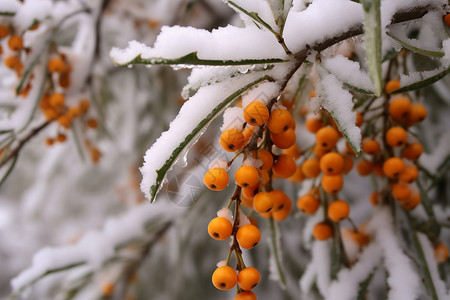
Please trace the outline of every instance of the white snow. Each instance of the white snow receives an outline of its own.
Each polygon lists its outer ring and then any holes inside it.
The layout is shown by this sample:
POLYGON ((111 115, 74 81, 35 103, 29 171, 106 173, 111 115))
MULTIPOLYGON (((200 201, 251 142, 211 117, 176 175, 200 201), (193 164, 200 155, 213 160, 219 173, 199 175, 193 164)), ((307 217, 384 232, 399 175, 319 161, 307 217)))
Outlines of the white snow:
POLYGON ((299 282, 301 289, 303 293, 308 294, 314 282, 315 281, 321 295, 325 298, 328 294, 328 289, 331 281, 330 276, 330 247, 328 241, 317 241, 317 240, 313 242, 312 252, 312 258, 301 278, 299 282))
POLYGON ((45 18, 50 16, 53 11, 53 2, 49 0, 34 0, 32 1, 25 1, 14 17, 14 23, 17 24, 22 31, 26 29, 32 25, 34 21, 43 21, 45 18))
MULTIPOLYGON (((257 13, 260 18, 265 22, 270 25, 273 30, 278 31, 278 27, 275 22, 274 18, 274 14, 273 14, 268 2, 260 0, 234 0, 230 2, 232 2, 245 10, 250 13, 257 13)), ((228 0, 224 0, 225 3, 228 3, 228 5, 240 14, 241 19, 243 19, 247 27, 253 25, 254 19, 251 18, 231 4, 230 4, 228 0)), ((259 26, 262 27, 262 25, 258 23, 259 26)))
POLYGON ((225 130, 233 128, 238 130, 241 131, 243 130, 243 125, 245 121, 243 114, 243 108, 237 107, 230 107, 225 110, 225 111, 223 115, 223 123, 220 129, 221 132, 224 132, 225 130))
POLYGON ((22 4, 17 0, 4 0, 0 1, 0 12, 6 12, 15 13, 18 11, 22 4))
POLYGON ((244 109, 248 104, 249 104, 255 101, 257 101, 262 102, 262 103, 267 105, 269 101, 273 99, 275 97, 281 92, 278 84, 273 82, 264 82, 256 87, 256 88, 250 90, 249 92, 242 96, 242 105, 244 109))

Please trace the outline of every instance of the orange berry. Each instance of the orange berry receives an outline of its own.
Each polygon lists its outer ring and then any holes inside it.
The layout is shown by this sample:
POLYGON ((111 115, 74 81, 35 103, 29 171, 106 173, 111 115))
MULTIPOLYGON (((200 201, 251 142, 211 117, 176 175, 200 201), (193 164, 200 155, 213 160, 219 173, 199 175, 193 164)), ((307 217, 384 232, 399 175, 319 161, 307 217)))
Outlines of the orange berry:
POLYGON ((272 216, 274 220, 279 221, 281 221, 287 218, 289 215, 291 211, 292 207, 292 202, 289 197, 286 196, 284 199, 284 204, 283 202, 282 208, 276 211, 272 212, 272 216))
POLYGON ((450 27, 450 14, 447 14, 444 18, 444 23, 448 26, 450 27))
POLYGON ((356 168, 357 172, 362 176, 366 176, 370 174, 373 170, 373 166, 374 167, 372 163, 366 160, 362 160, 357 163, 356 168))
POLYGON ((86 126, 90 128, 94 129, 98 127, 98 122, 97 120, 93 118, 89 118, 86 122, 86 126))
POLYGON ((240 246, 245 249, 250 249, 256 246, 259 242, 261 238, 261 233, 259 229, 255 226, 251 224, 246 224, 248 225, 240 226, 236 233, 236 238, 240 246))
POLYGON ((283 109, 276 109, 271 112, 270 115, 267 125, 271 133, 279 134, 287 130, 292 126, 293 122, 295 123, 292 116, 287 110, 283 109))
POLYGON ((234 300, 257 300, 257 298, 255 294, 251 291, 245 291, 241 292, 235 296, 234 300))
POLYGON ((378 154, 380 152, 381 148, 379 142, 375 140, 371 139, 364 141, 362 145, 362 150, 366 153, 372 155, 378 154))
POLYGON ((99 149, 95 147, 94 147, 90 149, 90 153, 91 159, 94 164, 97 164, 99 161, 101 157, 101 153, 99 149))
POLYGON ((344 167, 344 160, 342 156, 338 153, 334 152, 332 152, 325 154, 320 160, 320 168, 325 174, 329 175, 333 175, 340 174, 342 171, 344 167))
POLYGON ((256 127, 249 125, 247 125, 242 132, 243 136, 244 134, 245 141, 249 141, 251 138, 253 134, 256 127))
POLYGON ((276 176, 282 178, 288 178, 295 174, 297 168, 296 164, 294 160, 290 155, 284 154, 280 154, 272 168, 273 171, 276 176))
POLYGON ((287 149, 291 147, 295 144, 296 139, 296 135, 294 130, 290 127, 288 130, 281 132, 283 133, 277 134, 272 133, 271 132, 270 137, 273 143, 276 146, 280 149, 287 149))
POLYGON ((50 121, 58 118, 61 115, 55 109, 51 108, 42 109, 47 121, 50 121))
POLYGON ((348 217, 350 212, 350 207, 347 202, 346 202, 342 200, 336 200, 331 203, 328 207, 328 217, 332 220, 336 222, 338 222, 348 217))
POLYGON ((263 166, 261 168, 262 170, 266 170, 266 171, 271 169, 273 164, 273 158, 272 154, 268 151, 263 149, 258 149, 257 152, 255 152, 253 153, 253 157, 258 159, 262 161, 263 162, 263 166))
POLYGON ((241 187, 245 187, 256 186, 259 182, 259 175, 258 171, 255 167, 247 165, 243 165, 245 166, 242 166, 236 171, 235 176, 235 180, 237 184, 241 187))
POLYGON ((344 166, 342 172, 342 174, 346 174, 350 172, 352 169, 354 164, 353 159, 349 156, 345 155, 343 156, 344 162, 344 166))
POLYGON ((412 193, 409 197, 402 201, 400 203, 403 208, 408 211, 414 209, 421 201, 421 197, 419 193, 412 193))
POLYGON ((315 90, 311 90, 309 96, 311 98, 312 98, 316 97, 316 93, 315 90))
POLYGON ((383 167, 381 163, 378 163, 373 165, 373 173, 378 176, 380 177, 384 177, 385 175, 383 169, 383 167))
POLYGON ((229 152, 233 152, 238 150, 242 148, 245 144, 245 138, 241 131, 238 131, 240 130, 233 128, 231 128, 226 130, 221 134, 220 139, 220 143, 223 149, 229 152))
POLYGON ((356 112, 356 126, 360 127, 363 123, 363 117, 361 113, 360 112, 356 112))
POLYGON ((393 120, 400 122, 402 122, 406 121, 410 113, 411 107, 411 103, 409 99, 404 97, 400 97, 392 100, 391 101, 389 105, 389 113, 393 120))
POLYGON ((272 198, 274 202, 273 208, 272 211, 274 212, 282 210, 285 206, 288 200, 289 202, 290 200, 289 198, 283 191, 279 190, 273 190, 269 192, 269 193, 272 198))
POLYGON ((62 110, 63 106, 64 108, 65 99, 64 95, 59 93, 55 93, 49 96, 49 105, 58 110, 62 110))
POLYGON ((419 104, 413 104, 411 107, 410 113, 409 116, 409 120, 414 124, 420 123, 421 122, 425 119, 427 115, 427 111, 425 107, 423 105, 419 104))
POLYGON ((254 208, 258 213, 266 213, 272 210, 272 209, 274 205, 274 200, 270 194, 271 193, 265 192, 258 192, 260 193, 256 194, 253 200, 254 208))
POLYGON ((321 180, 321 185, 325 192, 330 193, 330 194, 339 192, 342 188, 344 183, 343 178, 341 174, 334 175, 330 175, 324 174, 321 180))
POLYGON ((65 134, 61 133, 59 133, 56 138, 56 141, 61 143, 65 142, 67 138, 65 134))
POLYGON ((203 181, 206 186, 210 189, 215 191, 219 191, 225 189, 228 185, 229 181, 229 177, 225 169, 219 168, 210 168, 204 176, 203 181))
POLYGON ((4 62, 5 66, 10 69, 15 69, 20 68, 20 67, 22 64, 19 56, 13 55, 5 57, 4 62))
POLYGON ((270 178, 268 172, 269 171, 262 170, 258 170, 260 178, 260 182, 263 186, 264 185, 269 182, 270 178))
POLYGON ((312 133, 316 133, 317 131, 323 127, 323 123, 320 119, 313 117, 309 118, 305 121, 305 126, 308 131, 312 133))
POLYGON ((73 119, 74 118, 78 117, 80 115, 80 111, 78 107, 69 107, 67 110, 66 114, 68 117, 73 119))
POLYGON ((224 266, 217 268, 213 273, 212 278, 212 282, 214 286, 218 289, 223 290, 227 290, 232 288, 236 285, 237 281, 237 275, 234 269, 228 266, 224 266))
POLYGON ((253 197, 248 197, 243 194, 241 196, 241 204, 251 209, 253 209, 253 197))
POLYGON ((383 170, 384 174, 390 178, 394 179, 398 177, 404 170, 405 169, 405 165, 402 159, 396 157, 392 157, 385 161, 383 165, 383 170))
POLYGON ((256 186, 250 187, 246 187, 242 188, 242 192, 245 197, 252 198, 252 200, 259 191, 259 187, 257 184, 256 186))
POLYGON ((8 36, 10 32, 9 27, 5 25, 0 25, 0 39, 2 39, 8 36))
POLYGON ((302 182, 306 177, 303 172, 302 169, 301 165, 299 166, 297 166, 295 173, 290 177, 287 179, 290 180, 292 182, 297 183, 302 182))
POLYGON ((317 131, 316 136, 316 143, 322 147, 323 149, 327 149, 328 150, 333 148, 336 144, 339 139, 339 135, 337 130, 331 127, 324 127, 317 131))
POLYGON ((46 138, 45 141, 45 142, 47 146, 52 146, 54 143, 54 139, 50 138, 46 138))
POLYGON ((60 73, 58 81, 59 85, 63 88, 67 88, 69 87, 71 83, 70 78, 70 74, 65 72, 64 73, 60 73))
POLYGON ((107 282, 109 283, 104 283, 101 287, 101 289, 102 295, 107 296, 111 296, 113 294, 114 290, 115 287, 113 283, 111 283, 107 282))
POLYGON ((439 264, 443 263, 448 259, 449 253, 448 247, 444 244, 442 243, 438 243, 434 248, 434 256, 436 260, 437 263, 439 264))
POLYGON ((399 180, 405 183, 411 183, 418 178, 419 173, 416 167, 414 166, 406 166, 404 171, 399 175, 399 180))
POLYGON ((3 53, 3 48, 0 44, 0 55, 4 54, 3 53))
POLYGON ((398 127, 393 127, 389 129, 386 133, 386 140, 388 144, 392 147, 397 147, 401 146, 405 144, 407 140, 407 132, 401 127, 396 126, 398 127))
POLYGON ((254 126, 260 126, 264 124, 268 121, 269 117, 269 111, 266 105, 258 101, 254 101, 246 106, 244 110, 244 117, 247 123, 254 126))
POLYGON ((79 109, 82 114, 86 113, 89 110, 90 106, 90 101, 86 99, 82 99, 79 104, 79 109))
POLYGON ((370 203, 374 206, 378 205, 380 194, 376 192, 375 192, 371 194, 369 199, 370 203))
POLYGON ((388 81, 385 87, 385 91, 389 94, 390 94, 394 91, 400 88, 400 80, 398 79, 395 79, 388 81))
POLYGON ((294 145, 286 149, 283 149, 282 152, 283 154, 287 154, 291 156, 295 159, 297 159, 301 156, 301 152, 298 146, 294 144, 294 145))
POLYGON ((308 215, 312 215, 316 212, 320 205, 320 200, 309 193, 298 198, 297 203, 297 208, 304 213, 308 215))
POLYGON ((72 119, 70 118, 66 115, 62 115, 57 118, 57 121, 60 126, 66 129, 68 129, 70 128, 72 123, 72 119))
POLYGON ((209 222, 208 227, 208 232, 210 236, 214 239, 219 240, 224 240, 231 236, 232 230, 233 230, 233 226, 229 220, 225 218, 221 217, 216 217, 209 222))
POLYGON ((347 228, 343 228, 341 231, 344 238, 348 238, 354 241, 358 246, 362 247, 366 245, 370 242, 370 237, 367 235, 361 232, 352 230, 347 228))
POLYGON ((424 148, 423 147, 420 143, 416 142, 415 142, 408 145, 403 149, 402 153, 402 157, 403 157, 410 160, 417 160, 423 152, 424 148))
POLYGON ((261 276, 259 272, 256 268, 252 267, 248 267, 241 270, 238 274, 238 283, 240 288, 245 291, 248 291, 256 287, 259 282, 261 278, 261 276))
POLYGON ((392 193, 394 198, 400 202, 407 199, 411 194, 411 189, 406 185, 402 183, 397 183, 392 186, 392 193))
POLYGON ((325 149, 320 146, 321 145, 315 144, 314 147, 313 152, 316 157, 320 159, 322 157, 331 150, 327 149, 325 149))
POLYGON ((49 59, 47 63, 47 68, 50 73, 60 73, 64 71, 66 67, 65 64, 65 62, 59 57, 53 57, 49 59))
POLYGON ((318 240, 324 241, 331 237, 333 233, 333 229, 332 228, 328 223, 322 222, 316 224, 313 229, 313 236, 318 240))
POLYGON ((16 35, 12 36, 11 36, 8 41, 8 47, 13 51, 19 51, 23 49, 23 41, 21 37, 16 35))
POLYGON ((317 177, 320 173, 321 172, 320 168, 320 164, 318 160, 314 158, 310 158, 303 162, 302 167, 302 171, 305 176, 309 178, 313 178, 317 177))

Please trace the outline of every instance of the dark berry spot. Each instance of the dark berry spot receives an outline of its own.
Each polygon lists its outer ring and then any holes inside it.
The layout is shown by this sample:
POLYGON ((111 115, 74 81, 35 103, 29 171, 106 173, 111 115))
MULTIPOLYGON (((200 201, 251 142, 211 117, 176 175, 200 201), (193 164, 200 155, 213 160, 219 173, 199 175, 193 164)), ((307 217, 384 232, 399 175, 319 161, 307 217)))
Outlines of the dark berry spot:
POLYGON ((243 187, 248 187, 250 185, 247 183, 243 183, 243 187))
POLYGON ((234 144, 230 144, 229 146, 228 144, 228 148, 232 150, 236 147, 235 146, 234 144))
POLYGON ((328 172, 333 172, 333 168, 328 168, 328 172))
POLYGON ((400 141, 396 144, 399 146, 403 145, 403 143, 404 142, 400 141))
POLYGON ((287 125, 283 127, 283 131, 287 131, 289 128, 289 126, 287 125))
POLYGON ((216 232, 214 232, 213 235, 214 237, 219 238, 220 236, 220 234, 216 232))
POLYGON ((266 213, 270 211, 272 208, 270 208, 266 210, 266 213))
POLYGON ((328 145, 329 144, 325 142, 323 143, 322 144, 323 147, 327 147, 328 145))
POLYGON ((281 204, 278 208, 278 210, 280 210, 284 208, 284 204, 281 204))
POLYGON ((226 283, 223 283, 223 282, 219 284, 220 287, 225 288, 226 287, 226 283))
POLYGON ((218 187, 214 184, 211 184, 210 187, 211 189, 215 189, 218 187))
POLYGON ((252 124, 256 124, 256 122, 257 122, 255 118, 251 118, 249 123, 252 124))
POLYGON ((257 242, 253 244, 253 248, 254 247, 259 243, 257 242))

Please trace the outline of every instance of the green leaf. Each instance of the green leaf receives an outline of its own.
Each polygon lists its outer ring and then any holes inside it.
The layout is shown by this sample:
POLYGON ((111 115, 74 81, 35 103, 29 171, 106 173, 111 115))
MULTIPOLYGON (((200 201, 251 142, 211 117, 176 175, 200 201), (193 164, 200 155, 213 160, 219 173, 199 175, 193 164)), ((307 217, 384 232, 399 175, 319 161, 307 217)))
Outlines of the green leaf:
POLYGON ((370 273, 368 277, 364 281, 360 283, 358 291, 357 300, 365 300, 366 298, 366 293, 369 286, 376 272, 376 268, 374 271, 370 273))
POLYGON ((369 68, 369 73, 375 88, 375 92, 376 96, 380 96, 382 92, 383 88, 382 72, 381 68, 382 56, 381 45, 382 41, 381 36, 381 23, 380 4, 380 0, 361 0, 365 14, 364 27, 366 48, 366 52, 369 68))
POLYGON ((208 125, 211 121, 215 119, 233 100, 247 90, 261 82, 267 80, 272 79, 268 76, 264 76, 246 85, 233 93, 226 98, 209 113, 195 128, 178 146, 171 154, 170 157, 158 171, 157 169, 157 177, 155 182, 150 188, 150 201, 154 202, 157 193, 162 185, 167 173, 175 163, 182 152, 186 150, 189 146, 191 142, 196 140, 196 139, 208 125))
POLYGON ((368 90, 358 87, 355 86, 345 82, 343 82, 343 87, 346 89, 356 92, 369 95, 374 95, 373 91, 368 90))
POLYGON ((15 14, 15 12, 1 11, 0 12, 0 16, 14 16, 15 14))
POLYGON ((4 185, 3 184, 9 176, 13 170, 15 166, 18 156, 19 155, 15 155, 12 159, 12 163, 11 161, 10 165, 7 170, 3 176, 0 181, 0 186, 4 185))
POLYGON ((423 88, 432 84, 438 81, 447 75, 450 71, 450 67, 448 67, 444 69, 444 70, 437 73, 431 72, 435 75, 428 76, 424 75, 424 74, 428 73, 426 72, 421 73, 420 77, 422 79, 411 84, 404 86, 401 87, 401 88, 394 91, 391 93, 402 93, 406 92, 423 88))
POLYGON ((214 66, 221 66, 244 65, 266 64, 273 63, 278 63, 285 62, 285 60, 279 58, 257 59, 230 60, 224 60, 202 59, 198 58, 197 52, 193 52, 179 58, 170 59, 164 58, 154 58, 142 59, 140 54, 132 60, 126 63, 121 64, 115 63, 122 66, 127 65, 135 64, 158 65, 185 65, 189 66, 193 65, 214 66))
POLYGON ((251 18, 255 21, 260 24, 266 28, 271 32, 276 35, 279 33, 275 32, 271 26, 261 18, 259 17, 258 13, 254 12, 250 12, 246 10, 232 1, 227 1, 228 4, 233 7, 242 12, 251 18))
POLYGON ((413 46, 404 41, 403 41, 389 33, 390 32, 386 32, 386 34, 397 42, 405 48, 414 52, 425 56, 436 57, 440 57, 444 56, 444 53, 440 51, 436 51, 423 49, 413 46))

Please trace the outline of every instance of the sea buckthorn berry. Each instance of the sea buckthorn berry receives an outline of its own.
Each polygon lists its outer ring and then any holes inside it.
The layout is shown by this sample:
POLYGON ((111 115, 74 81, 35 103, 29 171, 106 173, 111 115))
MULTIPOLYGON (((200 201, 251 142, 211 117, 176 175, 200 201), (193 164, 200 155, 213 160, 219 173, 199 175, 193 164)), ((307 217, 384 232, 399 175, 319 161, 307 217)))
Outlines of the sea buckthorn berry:
POLYGON ((253 197, 248 197, 243 194, 241 196, 241 204, 251 209, 253 209, 253 197))
POLYGON ((81 114, 84 114, 89 110, 90 106, 90 101, 86 99, 82 99, 79 104, 79 107, 81 114))
POLYGON ((290 177, 287 179, 290 180, 292 182, 297 183, 302 182, 306 177, 303 172, 301 166, 297 166, 295 173, 290 177))
POLYGON ((315 144, 313 150, 314 155, 318 158, 320 159, 322 157, 331 150, 328 149, 325 149, 320 146, 321 145, 315 144))
POLYGON ((405 169, 405 165, 402 159, 396 157, 392 157, 385 161, 383 165, 383 170, 384 174, 390 178, 394 179, 398 177, 404 170, 405 169))
POLYGON ((47 68, 50 73, 60 73, 64 71, 66 66, 65 67, 65 63, 62 58, 58 57, 53 57, 49 59, 47 63, 47 68))
POLYGON ((8 41, 8 47, 13 51, 19 51, 23 49, 23 41, 21 37, 16 35, 12 36, 11 36, 8 41))
POLYGON ((392 192, 393 196, 396 200, 401 201, 406 200, 411 194, 411 189, 405 184, 401 183, 397 183, 392 186, 392 192))
POLYGON ((86 126, 89 128, 90 128, 94 129, 98 127, 98 122, 97 120, 93 118, 89 118, 86 122, 86 126))
POLYGON ((227 290, 232 288, 236 285, 237 281, 237 276, 236 271, 232 268, 228 266, 224 266, 217 268, 214 272, 212 276, 212 282, 214 286, 218 289, 223 290, 227 290))
POLYGON ((241 292, 235 296, 234 300, 257 300, 257 298, 255 294, 251 291, 245 291, 241 292))
POLYGON ((90 150, 90 156, 93 163, 96 164, 99 162, 102 154, 100 150, 98 148, 94 147, 93 146, 90 150))
POLYGON ((407 183, 411 183, 418 178, 419 173, 416 167, 414 166, 406 166, 404 171, 399 175, 399 180, 402 182, 407 183))
POLYGON ((413 210, 421 201, 421 197, 419 193, 412 193, 408 198, 400 202, 401 206, 406 210, 413 210))
POLYGON ((274 205, 274 200, 271 195, 267 192, 259 192, 259 193, 255 195, 253 202, 255 211, 259 213, 266 213, 272 210, 272 209, 274 205))
POLYGON ((9 27, 5 25, 0 25, 0 39, 2 39, 8 36, 10 32, 9 27))
POLYGON ((380 196, 381 196, 380 193, 375 192, 370 195, 369 202, 374 206, 378 205, 380 196))
POLYGON ((308 215, 311 215, 315 213, 318 209, 320 205, 320 200, 314 196, 310 194, 306 194, 298 198, 297 203, 297 208, 304 213, 308 215))
POLYGON ((260 282, 261 276, 259 272, 256 268, 252 267, 247 267, 239 272, 238 275, 238 283, 240 288, 245 291, 248 291, 252 289, 257 286, 258 283, 260 282))
POLYGON ((113 294, 115 287, 113 283, 108 282, 103 284, 102 283, 101 289, 102 295, 107 296, 111 296, 113 294))
POLYGON ((282 152, 283 154, 287 154, 291 156, 295 159, 297 159, 301 156, 301 152, 299 148, 296 144, 295 144, 290 147, 286 149, 283 149, 282 152))
POLYGON ((259 192, 259 185, 255 185, 257 186, 247 187, 242 188, 242 192, 245 197, 251 198, 253 199, 255 195, 259 192))
POLYGON ((233 128, 231 128, 226 130, 221 134, 220 139, 220 143, 223 149, 229 152, 233 152, 238 150, 242 148, 244 146, 245 142, 245 138, 241 131, 238 131, 240 130, 233 128))
POLYGON ((217 217, 213 219, 209 222, 208 228, 208 232, 211 237, 217 240, 223 240, 227 239, 231 235, 233 228, 231 222, 227 219, 223 217, 217 217))
POLYGON ((356 168, 357 172, 362 176, 366 176, 371 174, 373 170, 374 165, 370 162, 366 160, 362 160, 357 163, 356 168))
POLYGON ((67 88, 69 87, 71 83, 70 78, 70 74, 65 72, 64 73, 60 73, 58 81, 59 85, 63 88, 67 88))
POLYGON ((400 88, 400 80, 398 79, 394 79, 389 81, 388 81, 385 87, 385 91, 389 94, 396 90, 400 88))
POLYGON ((425 107, 423 105, 419 104, 413 104, 411 107, 410 113, 409 116, 409 120, 414 124, 420 123, 421 122, 425 119, 427 115, 427 111, 425 107))
POLYGON ((254 126, 260 126, 266 123, 269 118, 269 111, 266 105, 258 101, 254 101, 246 106, 244 110, 244 117, 247 123, 254 126))
POLYGON ((243 165, 245 166, 242 166, 236 171, 235 176, 235 180, 237 184, 241 187, 245 187, 256 186, 259 182, 259 173, 258 171, 255 167, 247 165, 243 165))
POLYGON ((405 144, 407 140, 407 132, 401 127, 391 127, 386 133, 386 140, 388 144, 392 147, 397 147, 401 146, 405 144))
POLYGON ((294 160, 290 155, 284 154, 280 154, 277 159, 272 169, 274 173, 277 177, 284 178, 288 178, 292 176, 296 171, 297 166, 294 160))
POLYGON ((4 54, 3 53, 3 48, 0 44, 0 55, 4 54))
POLYGON ((266 171, 271 169, 273 164, 273 158, 272 154, 268 151, 263 149, 258 149, 257 152, 255 152, 253 153, 253 157, 258 159, 262 161, 263 162, 263 166, 261 168, 262 170, 266 170, 266 171))
POLYGON ((316 143, 322 147, 323 149, 327 149, 328 150, 333 148, 336 144, 339 139, 339 135, 337 130, 331 127, 324 127, 317 131, 316 136, 316 143))
POLYGON ((347 202, 346 202, 342 200, 336 200, 331 203, 328 207, 328 217, 332 220, 336 222, 338 222, 348 217, 350 213, 350 207, 347 202))
POLYGON ((320 119, 313 117, 309 118, 305 121, 305 126, 308 131, 312 133, 316 133, 317 131, 323 127, 323 123, 320 119))
POLYGON ((271 112, 270 115, 267 125, 271 133, 279 134, 291 128, 293 121, 295 122, 292 116, 287 110, 283 109, 276 109, 271 112))
POLYGON ((362 114, 360 112, 356 112, 356 126, 360 127, 363 123, 364 122, 362 114))
POLYGON ((243 135, 245 139, 245 141, 249 141, 253 134, 255 129, 255 127, 250 125, 247 125, 242 132, 243 135))
POLYGON ((66 114, 69 118, 75 118, 79 116, 80 115, 80 111, 78 107, 68 107, 66 114))
POLYGON ((45 142, 47 146, 52 146, 54 143, 54 139, 50 138, 46 138, 45 141, 45 142))
POLYGON ((256 246, 259 242, 261 238, 261 233, 259 229, 255 226, 251 224, 246 224, 246 225, 239 227, 239 228, 236 233, 236 238, 240 246, 245 249, 250 249, 256 246))
POLYGON ((4 62, 5 66, 10 69, 15 69, 20 68, 20 67, 22 64, 19 56, 13 55, 5 57, 4 62))
POLYGON ((338 153, 334 152, 332 152, 325 154, 320 160, 320 168, 325 174, 329 175, 333 175, 340 174, 342 171, 344 167, 344 160, 342 156, 338 153))
POLYGON ((343 178, 341 174, 331 175, 324 174, 321 180, 321 185, 325 192, 330 193, 330 194, 339 192, 342 188, 344 183, 343 178))
POLYGON ((410 113, 411 109, 411 102, 408 98, 402 97, 392 99, 389 105, 389 113, 393 120, 400 122, 402 122, 406 121, 410 113))
POLYGON ((64 107, 65 99, 64 95, 59 93, 55 93, 49 96, 49 104, 54 108, 58 110, 60 110, 64 107))
POLYGON ((56 141, 62 143, 66 141, 67 140, 67 136, 65 134, 61 133, 59 133, 56 138, 56 141))
POLYGON ((321 172, 320 168, 320 164, 318 160, 314 158, 310 158, 303 162, 302 166, 302 170, 304 175, 309 178, 313 178, 317 177, 320 173, 321 172))
POLYGON ((420 157, 423 152, 424 149, 423 146, 419 143, 417 141, 406 146, 403 150, 401 154, 402 156, 403 157, 410 160, 416 160, 420 157))
POLYGON ((378 176, 380 177, 384 177, 385 175, 383 169, 383 165, 380 163, 375 163, 377 164, 373 164, 373 173, 378 176))
POLYGON ((70 128, 72 123, 72 119, 70 118, 66 115, 62 115, 57 118, 57 121, 60 126, 66 129, 68 129, 70 128))
POLYGON ((273 143, 276 146, 280 149, 287 149, 294 145, 296 140, 296 136, 295 132, 291 127, 287 130, 282 132, 283 133, 277 134, 272 133, 271 132, 270 137, 273 143))
POLYGON ((203 181, 206 186, 210 189, 216 191, 220 191, 224 189, 228 186, 229 181, 229 177, 225 169, 219 168, 210 168, 204 176, 203 181))
POLYGON ((309 94, 309 97, 312 98, 316 97, 316 93, 315 90, 311 90, 309 94))
POLYGON ((364 141, 364 143, 362 145, 362 150, 367 154, 373 155, 379 153, 381 149, 379 142, 375 140, 371 139, 364 141))
POLYGON ((272 216, 274 220, 279 221, 281 221, 287 218, 289 215, 291 211, 292 207, 292 202, 289 197, 286 196, 284 199, 284 203, 282 209, 272 212, 272 216))
POLYGON ((270 177, 268 171, 262 170, 258 170, 260 178, 260 182, 263 186, 264 185, 270 181, 270 177))
POLYGON ((322 222, 316 224, 313 229, 313 236, 318 240, 319 240, 323 241, 328 239, 332 236, 333 232, 332 228, 328 223, 322 222))
POLYGON ((370 243, 370 237, 366 234, 363 233, 359 231, 355 231, 347 228, 343 228, 341 231, 343 237, 346 238, 346 237, 354 241, 358 246, 362 247, 370 243))
POLYGON ((342 174, 347 174, 352 170, 354 163, 353 159, 349 156, 348 155, 344 155, 343 157, 344 161, 344 166, 342 172, 342 174))
POLYGON ((434 248, 434 256, 437 263, 439 264, 443 263, 448 259, 449 253, 448 247, 444 244, 442 243, 438 243, 434 248))

